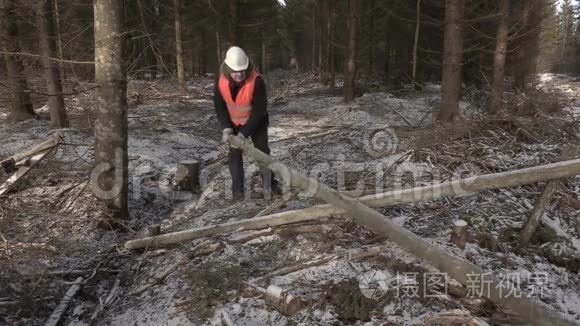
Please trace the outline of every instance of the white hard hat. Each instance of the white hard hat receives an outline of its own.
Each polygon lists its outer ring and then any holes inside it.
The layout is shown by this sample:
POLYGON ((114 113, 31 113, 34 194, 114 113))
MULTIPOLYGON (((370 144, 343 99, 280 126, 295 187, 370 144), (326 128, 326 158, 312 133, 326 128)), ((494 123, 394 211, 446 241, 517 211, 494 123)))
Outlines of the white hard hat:
POLYGON ((242 71, 247 69, 249 65, 249 59, 244 51, 240 47, 234 46, 227 51, 225 61, 224 61, 227 66, 234 71, 242 71))

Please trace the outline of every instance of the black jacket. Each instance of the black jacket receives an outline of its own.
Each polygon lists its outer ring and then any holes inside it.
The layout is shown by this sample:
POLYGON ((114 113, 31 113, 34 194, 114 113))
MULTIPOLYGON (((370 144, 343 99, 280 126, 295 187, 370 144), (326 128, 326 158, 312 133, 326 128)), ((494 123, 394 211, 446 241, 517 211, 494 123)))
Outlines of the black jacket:
MULTIPOLYGON (((219 90, 218 84, 215 85, 214 90, 214 107, 219 121, 223 128, 231 128, 247 137, 252 136, 259 127, 267 126, 269 122, 269 118, 267 110, 267 96, 265 83, 261 77, 257 77, 252 100, 252 109, 250 117, 246 123, 246 124, 238 128, 232 125, 226 103, 219 90)), ((237 85, 233 82, 230 81, 230 89, 233 100, 235 100, 241 85, 237 85)))

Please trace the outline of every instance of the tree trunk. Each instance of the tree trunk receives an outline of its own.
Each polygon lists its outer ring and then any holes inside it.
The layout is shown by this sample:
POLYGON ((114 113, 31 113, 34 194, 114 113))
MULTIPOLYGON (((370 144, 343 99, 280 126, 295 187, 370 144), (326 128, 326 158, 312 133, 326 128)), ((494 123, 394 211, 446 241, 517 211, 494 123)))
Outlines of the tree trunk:
POLYGON ((326 8, 328 1, 324 0, 321 0, 317 2, 318 4, 318 10, 320 19, 319 20, 319 29, 318 50, 319 48, 318 55, 318 71, 319 81, 324 85, 324 80, 323 76, 326 71, 326 68, 324 64, 325 53, 326 43, 325 45, 326 36, 325 29, 326 25, 325 20, 326 22, 326 8))
POLYGON ((460 92, 463 49, 462 29, 464 10, 464 0, 445 0, 445 15, 444 44, 442 82, 442 101, 438 119, 442 122, 451 122, 459 117, 459 107, 458 103, 460 92))
POLYGON ((369 24, 368 27, 369 47, 368 54, 368 75, 369 77, 373 76, 375 72, 374 69, 375 41, 375 37, 374 32, 375 28, 374 24, 375 14, 374 9, 375 11, 375 0, 371 0, 370 3, 369 24))
MULTIPOLYGON (((4 59, 6 66, 6 71, 10 93, 10 97, 9 120, 16 122, 34 118, 34 112, 32 108, 32 103, 28 92, 24 92, 28 89, 26 80, 23 74, 23 67, 18 57, 13 55, 4 54, 4 59)), ((19 52, 17 37, 18 34, 16 22, 14 20, 15 15, 13 2, 8 0, 0 0, 0 49, 5 52, 19 52)))
POLYGON ((47 84, 48 98, 48 109, 50 114, 51 128, 64 128, 69 126, 65 108, 64 99, 62 93, 62 88, 59 65, 54 60, 50 59, 56 57, 56 51, 55 26, 52 14, 52 5, 50 0, 38 0, 37 7, 36 18, 39 35, 39 45, 41 56, 41 60, 44 72, 44 76, 47 84))
POLYGON ((519 5, 521 6, 520 15, 519 19, 522 25, 520 38, 517 41, 518 45, 516 55, 517 61, 516 59, 514 70, 514 88, 520 92, 525 90, 526 78, 528 69, 526 59, 527 42, 528 35, 531 31, 531 28, 529 20, 531 6, 529 2, 521 2, 519 5))
POLYGON ((541 29, 537 28, 541 23, 544 18, 544 11, 540 10, 541 6, 534 2, 535 6, 530 6, 530 14, 528 28, 529 33, 528 35, 527 42, 525 42, 526 48, 526 56, 525 54, 526 62, 526 69, 524 77, 524 84, 528 76, 535 76, 537 72, 538 60, 540 48, 540 35, 541 29))
MULTIPOLYGON (((54 15, 56 32, 57 44, 58 58, 62 60, 64 57, 62 43, 60 18, 60 14, 58 0, 54 0, 54 15)), ((66 81, 66 77, 65 62, 59 62, 59 67, 62 84, 66 81)))
POLYGON ((126 70, 124 59, 123 14, 123 0, 94 0, 95 38, 95 75, 97 86, 96 96, 95 153, 95 162, 96 166, 91 176, 91 182, 96 197, 106 202, 117 218, 128 218, 128 191, 127 182, 128 178, 127 125, 126 70))
POLYGON ((386 18, 387 22, 385 24, 387 28, 386 28, 384 36, 384 45, 385 43, 384 52, 385 50, 384 63, 383 71, 384 77, 384 85, 389 87, 390 83, 390 79, 391 71, 390 67, 391 61, 391 51, 392 43, 391 45, 392 40, 390 32, 392 32, 390 28, 392 19, 389 14, 386 18))
MULTIPOLYGON (((148 28, 144 10, 141 0, 137 0, 137 5, 138 3, 140 17, 143 30, 147 38, 150 47, 155 59, 156 71, 156 75, 161 75, 165 72, 170 73, 165 64, 161 55, 158 51, 157 47, 151 35, 152 35, 148 28)), ((155 30, 154 25, 152 30, 155 30)), ((155 20, 152 21, 155 22, 155 20)))
POLYGON ((331 51, 332 45, 332 39, 333 27, 332 20, 333 8, 335 4, 331 1, 328 1, 326 8, 326 23, 327 21, 326 28, 326 43, 325 41, 326 46, 325 53, 326 51, 325 63, 326 71, 325 84, 328 84, 330 80, 331 63, 332 49, 331 51))
POLYGON ((199 43, 197 47, 198 59, 198 74, 203 75, 208 71, 207 67, 206 52, 207 52, 206 41, 207 39, 204 31, 201 31, 200 36, 200 45, 199 43))
POLYGON ((506 55, 508 43, 508 38, 509 28, 508 24, 509 14, 509 4, 510 0, 500 0, 500 20, 497 28, 496 43, 496 48, 494 54, 493 76, 491 88, 491 104, 489 110, 489 114, 496 114, 502 110, 503 90, 506 55))
POLYGON ((335 67, 336 65, 335 48, 334 44, 335 40, 334 34, 335 36, 336 14, 336 3, 332 2, 329 8, 330 12, 329 19, 329 39, 328 43, 329 45, 328 49, 329 63, 330 76, 329 80, 330 88, 334 90, 335 84, 335 77, 336 71, 335 67))
POLYGON ((218 69, 216 75, 220 74, 219 73, 219 67, 222 60, 221 41, 221 39, 220 34, 218 29, 217 28, 215 32, 216 42, 217 59, 216 63, 217 62, 218 69))
POLYGON ((346 57, 347 57, 345 66, 344 95, 345 102, 350 102, 354 100, 356 85, 356 47, 357 25, 356 18, 357 0, 349 0, 349 11, 347 23, 348 39, 348 43, 346 57))
POLYGON ((312 46, 311 69, 313 74, 316 74, 316 25, 316 18, 315 9, 313 9, 312 12, 312 46))
POLYGON ((238 0, 229 0, 229 36, 229 40, 230 46, 233 46, 238 45, 238 0))
POLYGON ((413 49, 412 70, 412 78, 416 83, 417 79, 416 77, 417 65, 417 57, 418 45, 420 29, 421 5, 421 0, 417 0, 416 5, 416 22, 414 38, 413 49))
POLYGON ((181 0, 174 0, 175 20, 175 29, 176 51, 177 77, 178 80, 179 90, 181 94, 185 94, 185 80, 184 67, 183 56, 182 39, 181 16, 181 0))
POLYGON ((262 33, 261 42, 261 74, 265 74, 267 73, 268 65, 268 53, 267 49, 268 49, 266 42, 267 42, 265 33, 262 33))
MULTIPOLYGON (((197 71, 194 62, 197 60, 194 46, 189 47, 186 45, 193 43, 194 37, 195 39, 193 27, 189 24, 182 25, 181 44, 183 54, 184 80, 190 78, 196 75, 197 71)), ((182 6, 180 7, 183 11, 183 2, 180 1, 182 6)), ((181 21, 183 23, 182 18, 181 21)))

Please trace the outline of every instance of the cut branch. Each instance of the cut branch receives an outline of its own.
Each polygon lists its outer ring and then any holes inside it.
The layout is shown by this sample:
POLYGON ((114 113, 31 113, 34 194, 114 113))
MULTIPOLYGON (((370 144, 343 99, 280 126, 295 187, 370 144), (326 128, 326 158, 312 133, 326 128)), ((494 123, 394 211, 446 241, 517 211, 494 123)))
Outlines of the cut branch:
POLYGON ((81 288, 83 282, 83 278, 79 276, 76 280, 66 293, 60 303, 57 307, 53 312, 45 324, 45 326, 56 326, 59 322, 71 301, 81 288))
POLYGON ((370 247, 370 248, 362 250, 354 254, 342 255, 333 255, 320 258, 299 263, 295 265, 286 267, 280 269, 267 274, 253 281, 257 283, 269 282, 272 277, 281 276, 300 271, 314 267, 324 265, 334 260, 341 258, 347 258, 348 261, 357 261, 380 254, 380 247, 370 247))
POLYGON ((56 146, 54 146, 41 152, 37 154, 31 158, 28 166, 23 167, 19 168, 15 174, 13 175, 0 186, 0 196, 4 195, 14 188, 15 185, 25 176, 30 172, 30 170, 48 155, 56 146))
POLYGON ((93 314, 91 318, 91 322, 97 319, 102 313, 106 308, 108 306, 112 304, 116 299, 119 293, 120 278, 118 277, 117 277, 113 286, 111 290, 106 298, 103 303, 99 305, 93 314))
POLYGON ((57 132, 59 133, 54 134, 51 138, 24 151, 16 154, 3 161, 13 160, 15 163, 38 153, 47 149, 53 148, 56 145, 62 142, 63 137, 63 133, 57 132))
MULTIPOLYGON (((541 220, 544 212, 561 183, 561 180, 552 180, 547 183, 532 212, 521 233, 520 246, 524 247, 527 246, 530 240, 541 220)), ((561 156, 561 160, 564 161, 574 158, 579 149, 572 145, 568 145, 563 149, 561 156)))

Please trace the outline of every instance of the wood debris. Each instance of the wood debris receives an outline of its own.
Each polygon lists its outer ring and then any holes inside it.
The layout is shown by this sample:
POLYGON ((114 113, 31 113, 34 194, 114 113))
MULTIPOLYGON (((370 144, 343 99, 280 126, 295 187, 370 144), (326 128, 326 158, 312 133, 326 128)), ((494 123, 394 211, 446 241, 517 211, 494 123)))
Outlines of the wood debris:
POLYGON ((56 326, 60 321, 63 315, 67 309, 70 303, 82 287, 84 279, 81 276, 74 281, 72 285, 68 290, 58 306, 53 312, 46 322, 44 326, 56 326))

